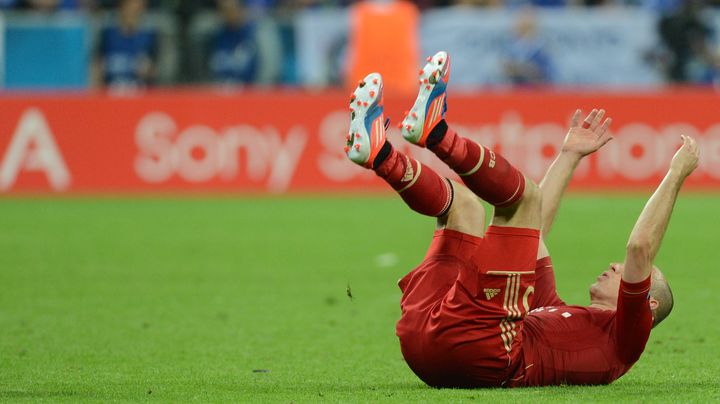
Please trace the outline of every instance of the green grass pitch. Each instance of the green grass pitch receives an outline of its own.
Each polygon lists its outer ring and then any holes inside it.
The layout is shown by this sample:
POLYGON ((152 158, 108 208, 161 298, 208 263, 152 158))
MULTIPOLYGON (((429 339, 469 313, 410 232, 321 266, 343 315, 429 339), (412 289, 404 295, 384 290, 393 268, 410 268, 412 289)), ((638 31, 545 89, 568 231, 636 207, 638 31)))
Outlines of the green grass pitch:
MULTIPOLYGON (((7 199, 0 201, 0 401, 44 401, 273 402, 591 402, 704 402, 720 400, 720 259, 720 196, 682 194, 656 263, 665 271, 676 296, 675 313, 653 332, 643 357, 627 375, 610 386, 474 390, 431 389, 417 379, 403 361, 394 329, 399 312, 397 280, 421 260, 433 232, 434 220, 414 214, 389 193, 380 197, 354 196, 265 198, 7 199), (349 284, 353 298, 346 296, 349 284)), ((568 303, 587 304, 587 287, 611 260, 622 260, 626 239, 647 196, 570 195, 564 203, 548 243, 555 262, 560 294, 568 303)))

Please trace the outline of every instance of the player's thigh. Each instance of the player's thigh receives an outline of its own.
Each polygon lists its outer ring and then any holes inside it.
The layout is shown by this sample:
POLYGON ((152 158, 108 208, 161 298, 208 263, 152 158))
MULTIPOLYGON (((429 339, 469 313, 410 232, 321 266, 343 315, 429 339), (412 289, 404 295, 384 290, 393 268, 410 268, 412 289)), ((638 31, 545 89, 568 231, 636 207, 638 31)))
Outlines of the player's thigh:
POLYGON ((522 198, 516 203, 509 207, 495 209, 491 225, 498 226, 517 227, 535 229, 540 229, 541 223, 542 194, 538 186, 532 181, 526 177, 525 180, 525 187, 522 198))
POLYGON ((454 181, 451 181, 454 194, 452 204, 450 208, 446 214, 438 218, 437 225, 438 229, 448 229, 475 236, 480 237, 484 236, 485 226, 485 210, 478 197, 465 186, 454 181))

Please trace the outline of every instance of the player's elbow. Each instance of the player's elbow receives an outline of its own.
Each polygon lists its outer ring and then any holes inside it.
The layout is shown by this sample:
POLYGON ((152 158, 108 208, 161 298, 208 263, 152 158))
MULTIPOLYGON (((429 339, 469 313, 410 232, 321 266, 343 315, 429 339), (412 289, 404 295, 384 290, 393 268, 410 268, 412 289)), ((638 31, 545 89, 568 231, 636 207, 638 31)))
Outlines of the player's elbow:
POLYGON ((628 242, 626 246, 626 251, 628 255, 637 258, 649 258, 651 251, 652 247, 652 243, 648 238, 644 237, 632 237, 628 242))

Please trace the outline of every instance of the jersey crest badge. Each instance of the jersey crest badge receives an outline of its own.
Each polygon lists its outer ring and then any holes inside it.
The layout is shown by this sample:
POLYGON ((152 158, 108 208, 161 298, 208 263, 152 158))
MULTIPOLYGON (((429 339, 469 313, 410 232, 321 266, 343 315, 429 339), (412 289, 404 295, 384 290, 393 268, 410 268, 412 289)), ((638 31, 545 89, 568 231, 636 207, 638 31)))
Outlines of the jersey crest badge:
POLYGON ((484 292, 487 300, 489 300, 496 296, 500 291, 500 289, 488 288, 484 288, 484 292))

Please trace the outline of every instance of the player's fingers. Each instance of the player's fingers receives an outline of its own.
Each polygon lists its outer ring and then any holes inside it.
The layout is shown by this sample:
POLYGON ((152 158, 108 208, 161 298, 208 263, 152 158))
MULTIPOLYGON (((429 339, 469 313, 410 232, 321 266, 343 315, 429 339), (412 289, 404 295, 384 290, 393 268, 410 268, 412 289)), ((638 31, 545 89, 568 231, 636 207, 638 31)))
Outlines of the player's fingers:
POLYGON ((570 126, 571 128, 575 128, 579 127, 580 123, 580 120, 582 112, 580 109, 576 109, 571 118, 570 122, 570 126))
POLYGON ((598 147, 597 146, 598 149, 603 146, 611 140, 613 139, 613 136, 609 133, 611 132, 606 132, 601 136, 599 137, 597 141, 598 147))
POLYGON ((587 116, 583 122, 582 127, 582 128, 589 129, 597 113, 597 109, 593 109, 587 116))
POLYGON ((697 166, 699 158, 698 146, 696 141, 693 137, 689 136, 685 136, 685 140, 687 141, 687 147, 689 155, 690 161, 689 159, 690 165, 690 172, 692 172, 697 166))
POLYGON ((609 128, 612 123, 612 118, 606 118, 602 125, 598 130, 598 142, 601 147, 608 142, 614 138, 610 133, 609 128))
POLYGON ((698 145, 696 140, 692 137, 688 136, 689 140, 690 138, 690 143, 691 149, 694 154, 698 154, 698 145))
POLYGON ((607 118, 603 123, 599 129, 597 131, 598 137, 601 137, 607 133, 609 128, 612 123, 612 118, 607 118))
POLYGON ((692 142, 693 144, 693 139, 689 136, 685 135, 681 135, 681 140, 682 138, 683 143, 680 148, 683 152, 692 154, 693 152, 693 147, 692 142))
POLYGON ((594 132, 598 127, 602 121, 602 117, 603 118, 605 114, 605 110, 604 109, 600 109, 597 113, 594 119, 592 120, 590 128, 594 132))
POLYGON ((582 127, 586 129, 590 127, 594 119, 597 114, 597 109, 593 109, 585 118, 583 122, 582 127))

